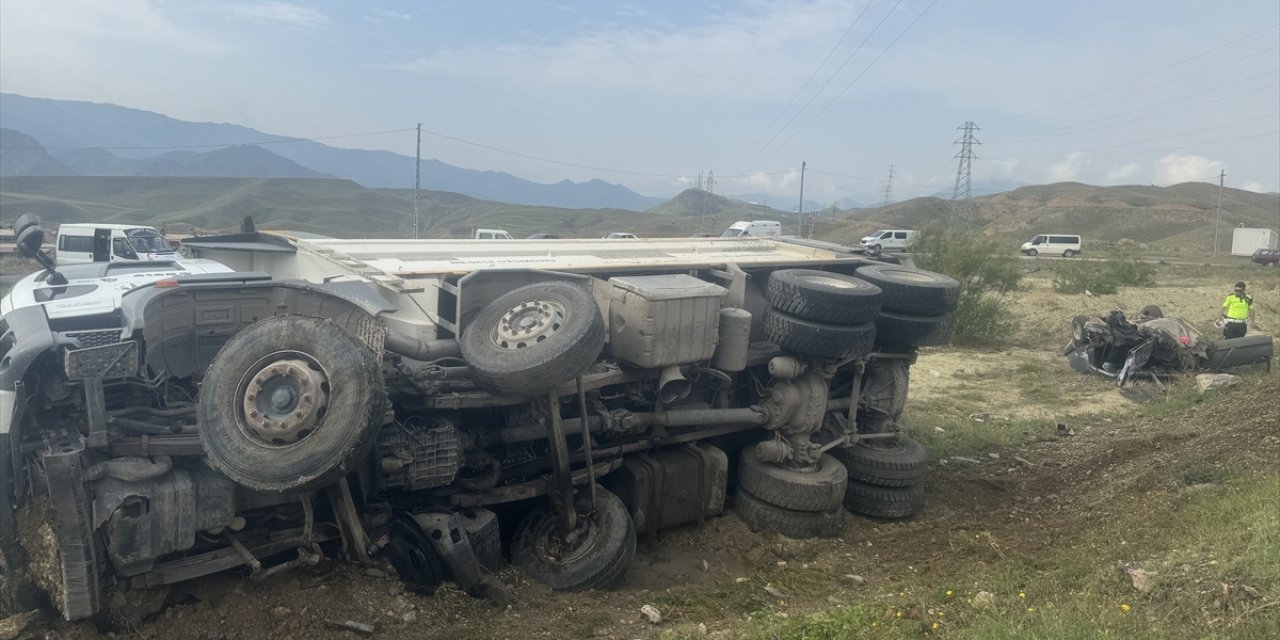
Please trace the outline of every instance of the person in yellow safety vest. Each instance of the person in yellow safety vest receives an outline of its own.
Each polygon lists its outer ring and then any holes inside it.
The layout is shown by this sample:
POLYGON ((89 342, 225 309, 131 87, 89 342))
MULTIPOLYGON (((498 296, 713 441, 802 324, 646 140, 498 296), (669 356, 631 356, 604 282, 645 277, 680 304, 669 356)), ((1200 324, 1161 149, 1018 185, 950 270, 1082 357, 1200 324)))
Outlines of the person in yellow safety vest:
POLYGON ((1233 293, 1226 296, 1222 305, 1221 313, 1223 337, 1228 339, 1242 337, 1246 334, 1248 323, 1252 320, 1253 298, 1245 294, 1246 286, 1244 281, 1235 284, 1233 293))

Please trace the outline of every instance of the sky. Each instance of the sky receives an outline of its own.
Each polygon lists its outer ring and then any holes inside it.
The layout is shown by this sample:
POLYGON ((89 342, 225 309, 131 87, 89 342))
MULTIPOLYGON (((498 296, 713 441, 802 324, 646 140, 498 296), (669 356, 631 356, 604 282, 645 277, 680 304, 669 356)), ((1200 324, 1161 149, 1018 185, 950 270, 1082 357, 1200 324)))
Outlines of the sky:
POLYGON ((1161 0, 1042 2, 1019 0, 791 0, 611 2, 605 0, 507 1, 59 0, 0 0, 0 91, 38 97, 113 103, 191 121, 234 123, 278 135, 330 139, 325 144, 415 154, 414 125, 422 124, 422 156, 466 168, 503 171, 537 182, 604 180, 667 198, 712 173, 717 194, 759 193, 778 209, 799 200, 803 171, 804 199, 828 203, 847 197, 866 205, 954 191, 963 123, 974 122, 973 196, 1022 184, 1075 181, 1098 185, 1206 182, 1263 192, 1280 191, 1280 4, 1273 0, 1161 0))

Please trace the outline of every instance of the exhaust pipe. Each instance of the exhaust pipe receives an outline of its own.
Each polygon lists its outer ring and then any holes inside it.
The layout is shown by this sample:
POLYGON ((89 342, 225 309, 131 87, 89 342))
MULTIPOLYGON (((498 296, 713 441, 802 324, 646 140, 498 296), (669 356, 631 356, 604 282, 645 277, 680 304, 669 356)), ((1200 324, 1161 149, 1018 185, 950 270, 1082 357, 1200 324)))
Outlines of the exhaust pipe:
POLYGON ((670 403, 683 399, 690 394, 692 387, 691 383, 685 378, 678 365, 670 365, 662 369, 659 379, 658 395, 663 403, 670 403))

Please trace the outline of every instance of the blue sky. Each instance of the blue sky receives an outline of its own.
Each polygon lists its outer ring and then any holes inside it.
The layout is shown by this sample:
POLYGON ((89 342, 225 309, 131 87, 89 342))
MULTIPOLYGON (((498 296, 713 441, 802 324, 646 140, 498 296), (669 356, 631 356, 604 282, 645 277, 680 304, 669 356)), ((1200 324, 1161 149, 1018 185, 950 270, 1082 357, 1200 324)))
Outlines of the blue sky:
MULTIPOLYGON (((1 0, 0 5, 0 91, 40 97, 114 103, 195 121, 231 122, 282 135, 321 137, 424 126, 423 155, 466 168, 502 170, 538 182, 600 178, 658 197, 675 194, 701 172, 714 171, 719 193, 767 192, 775 206, 796 199, 804 160, 806 199, 880 201, 890 163, 895 166, 894 200, 951 190, 956 175, 957 127, 970 120, 982 128, 973 171, 975 185, 1075 181, 1097 184, 1171 184, 1190 180, 1213 181, 1225 169, 1227 185, 1259 191, 1280 191, 1280 3, 1270 0, 1199 1, 853 0, 710 2, 386 2, 1 0)), ((339 139, 330 144, 414 154, 411 132, 339 139)))

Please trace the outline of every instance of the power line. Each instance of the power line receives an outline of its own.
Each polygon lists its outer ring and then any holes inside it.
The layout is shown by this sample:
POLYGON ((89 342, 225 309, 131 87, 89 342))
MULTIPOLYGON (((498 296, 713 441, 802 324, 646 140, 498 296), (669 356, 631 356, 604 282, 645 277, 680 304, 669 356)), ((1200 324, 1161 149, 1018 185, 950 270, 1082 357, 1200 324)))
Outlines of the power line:
MULTIPOLYGON (((1199 129, 1181 132, 1164 136, 1100 147, 1073 150, 1072 153, 1103 150, 1126 147, 1179 137, 1191 134, 1214 130, 1276 117, 1280 116, 1280 112, 1265 115, 1199 129)), ((1056 158, 1061 157, 1059 153, 1050 154, 997 158, 1004 160, 1025 160, 1050 157, 1056 158)))
POLYGON ((837 101, 885 55, 937 4, 938 0, 934 0, 901 32, 855 77, 838 93, 829 100, 826 105, 776 148, 764 157, 766 159, 770 158, 802 133, 831 107, 837 101))
POLYGON ((1163 101, 1160 103, 1073 124, 1027 135, 988 141, 987 145, 1057 137, 1087 131, 1093 131, 1144 120, 1200 107, 1279 86, 1280 83, 1272 83, 1226 96, 1150 115, 1142 118, 1114 123, 1090 129, 1077 129, 1083 126, 1109 120, 1118 117, 1141 112, 1199 95, 1212 92, 1230 86, 1250 81, 1260 77, 1277 73, 1280 69, 1275 69, 1223 85, 1163 101), (1064 131, 1069 133, 1053 135, 1064 131))
POLYGON ((1067 100, 995 121, 988 124, 988 126, 1022 118, 1029 115, 1081 100, 1116 88, 1129 85, 1137 80, 1141 80, 1182 64, 1225 48, 1276 28, 1280 26, 1279 22, 1236 39, 1174 62, 1150 72, 1142 74, 1121 82, 1067 100))
MULTIPOLYGON (((737 162, 749 151, 766 135, 770 132, 778 121, 795 102, 805 89, 840 46, 860 21, 863 16, 873 3, 869 0, 854 20, 820 63, 782 109, 778 113, 766 128, 729 164, 730 168, 736 166, 737 162)), ((861 49, 860 45, 851 55, 855 55, 861 49)), ((821 92, 821 88, 814 94, 816 95, 821 92)), ((839 72, 843 65, 834 72, 839 72)))
MULTIPOLYGON (((872 29, 840 66, 829 76, 827 80, 810 98, 801 109, 795 112, 781 128, 763 145, 752 154, 745 159, 744 164, 748 164, 777 140, 791 125, 817 98, 843 69, 862 49, 894 13, 903 0, 898 0, 872 29)), ((769 154, 766 158, 777 152, 780 147, 769 154)))

